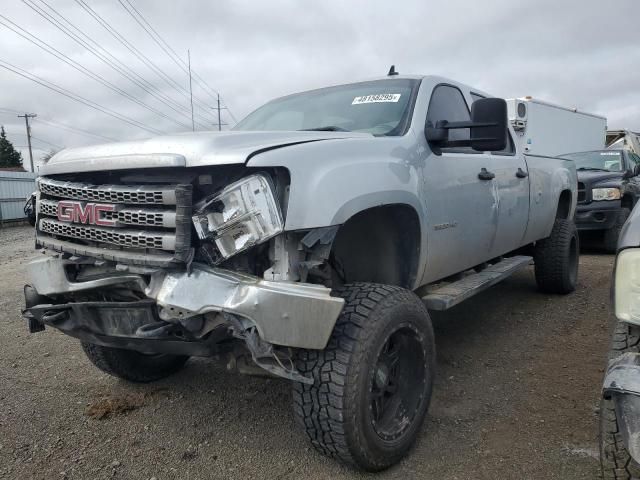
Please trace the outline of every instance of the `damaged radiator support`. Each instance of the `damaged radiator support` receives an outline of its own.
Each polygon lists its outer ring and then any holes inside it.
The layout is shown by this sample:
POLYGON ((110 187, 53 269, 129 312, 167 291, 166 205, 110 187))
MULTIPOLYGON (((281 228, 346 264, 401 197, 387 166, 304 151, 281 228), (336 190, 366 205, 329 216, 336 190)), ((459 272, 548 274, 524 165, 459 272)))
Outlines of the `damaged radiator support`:
POLYGON ((254 363, 271 374, 291 380, 301 382, 307 384, 313 384, 315 380, 304 376, 298 372, 293 361, 291 350, 288 348, 288 353, 275 349, 273 345, 262 340, 259 336, 255 327, 244 328, 241 320, 232 315, 224 314, 225 319, 229 322, 234 337, 243 340, 252 357, 254 363), (280 358, 279 354, 283 354, 284 358, 280 358), (289 367, 285 366, 285 363, 289 363, 289 367))

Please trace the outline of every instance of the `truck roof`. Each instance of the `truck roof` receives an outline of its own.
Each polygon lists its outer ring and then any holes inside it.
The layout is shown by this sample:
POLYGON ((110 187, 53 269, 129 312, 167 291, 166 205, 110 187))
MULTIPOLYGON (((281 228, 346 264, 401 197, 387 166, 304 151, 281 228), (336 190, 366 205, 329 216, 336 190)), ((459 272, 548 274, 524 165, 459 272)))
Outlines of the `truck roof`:
POLYGON ((294 94, 309 91, 318 90, 324 88, 343 85, 355 84, 364 82, 402 79, 417 80, 429 80, 436 84, 443 83, 456 86, 464 90, 468 90, 481 96, 492 97, 493 95, 467 84, 448 78, 436 75, 428 75, 406 74, 404 75, 399 74, 390 76, 389 75, 366 78, 350 82, 332 84, 292 93, 294 94))

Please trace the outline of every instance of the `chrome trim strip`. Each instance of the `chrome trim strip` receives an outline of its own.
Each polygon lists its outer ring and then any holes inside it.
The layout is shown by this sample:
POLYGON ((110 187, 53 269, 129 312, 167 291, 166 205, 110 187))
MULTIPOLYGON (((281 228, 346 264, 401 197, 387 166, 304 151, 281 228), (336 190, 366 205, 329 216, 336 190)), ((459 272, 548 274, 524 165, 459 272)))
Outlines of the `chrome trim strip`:
POLYGON ((37 181, 38 190, 44 194, 65 199, 81 200, 120 204, 149 204, 176 205, 175 185, 170 186, 164 185, 160 186, 148 185, 133 186, 121 185, 96 185, 55 180, 41 176, 37 181))

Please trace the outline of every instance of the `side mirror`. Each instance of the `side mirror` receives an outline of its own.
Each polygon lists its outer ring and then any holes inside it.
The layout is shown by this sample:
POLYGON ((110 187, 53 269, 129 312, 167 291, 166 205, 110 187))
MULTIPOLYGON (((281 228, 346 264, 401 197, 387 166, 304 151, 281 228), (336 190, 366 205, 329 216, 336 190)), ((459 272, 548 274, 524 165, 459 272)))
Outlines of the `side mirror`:
POLYGON ((471 147, 477 151, 500 151, 506 148, 507 142, 507 105, 505 100, 500 98, 484 98, 475 101, 471 107, 471 147))
POLYGON ((435 127, 429 122, 425 128, 425 134, 427 141, 438 147, 466 147, 470 146, 476 151, 499 151, 504 149, 507 144, 507 105, 505 99, 495 98, 484 98, 475 101, 471 108, 471 121, 450 122, 446 120, 437 121, 435 127), (462 129, 465 128, 470 129, 470 139, 450 141, 448 133, 449 129, 462 129))
POLYGON ((624 171, 623 176, 624 179, 627 179, 640 175, 640 164, 636 164, 631 168, 624 171))

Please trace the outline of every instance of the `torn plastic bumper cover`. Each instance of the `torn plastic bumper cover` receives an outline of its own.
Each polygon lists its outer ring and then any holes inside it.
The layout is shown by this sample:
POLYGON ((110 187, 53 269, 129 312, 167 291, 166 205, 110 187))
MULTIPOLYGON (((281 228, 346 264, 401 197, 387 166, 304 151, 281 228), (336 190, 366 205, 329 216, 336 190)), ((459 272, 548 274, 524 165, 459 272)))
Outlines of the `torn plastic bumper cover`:
MULTIPOLYGON (((326 346, 344 302, 342 298, 331 296, 328 288, 317 285, 288 282, 272 282, 256 277, 194 263, 190 272, 159 270, 146 277, 152 279, 148 283, 142 274, 119 273, 83 282, 73 282, 68 279, 65 269, 66 261, 56 257, 43 257, 30 263, 27 268, 31 285, 36 291, 29 296, 40 300, 35 301, 27 299, 26 318, 40 317, 47 304, 41 300, 41 295, 51 297, 126 283, 135 283, 143 288, 144 294, 153 301, 151 307, 158 319, 163 322, 185 324, 192 317, 211 312, 222 312, 238 316, 253 325, 263 341, 276 345, 301 348, 322 349, 326 346)), ((70 309, 77 318, 81 312, 71 302, 61 305, 50 302, 49 310, 70 309)), ((117 307, 121 302, 103 302, 90 307, 94 309, 117 307)), ((130 321, 116 316, 114 321, 130 321)), ((145 304, 144 309, 150 308, 145 304)))
POLYGON ((625 353, 610 361, 608 367, 603 386, 603 397, 611 399, 614 404, 619 430, 626 448, 630 455, 636 462, 640 462, 640 353, 625 353))

